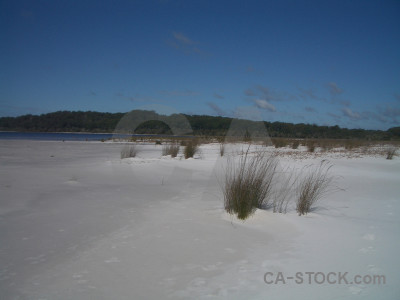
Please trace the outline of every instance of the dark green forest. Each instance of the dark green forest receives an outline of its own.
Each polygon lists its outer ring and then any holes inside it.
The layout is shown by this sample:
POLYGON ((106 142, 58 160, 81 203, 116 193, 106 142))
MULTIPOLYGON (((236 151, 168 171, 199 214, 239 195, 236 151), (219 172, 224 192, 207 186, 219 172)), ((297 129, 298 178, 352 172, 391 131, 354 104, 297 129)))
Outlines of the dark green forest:
MULTIPOLYGON (((140 134, 181 134, 204 136, 225 136, 232 124, 232 118, 201 115, 181 115, 175 114, 168 116, 158 114, 153 111, 135 110, 129 113, 107 113, 88 111, 61 111, 38 115, 26 115, 15 117, 0 117, 0 131, 40 132, 107 132, 111 133, 116 131, 140 134)), ((266 122, 262 122, 270 137, 303 138, 357 139, 376 140, 389 140, 400 139, 400 127, 393 127, 386 131, 342 128, 338 126, 320 126, 313 124, 297 124, 278 122, 266 122)), ((260 125, 260 122, 244 121, 243 126, 260 125)))

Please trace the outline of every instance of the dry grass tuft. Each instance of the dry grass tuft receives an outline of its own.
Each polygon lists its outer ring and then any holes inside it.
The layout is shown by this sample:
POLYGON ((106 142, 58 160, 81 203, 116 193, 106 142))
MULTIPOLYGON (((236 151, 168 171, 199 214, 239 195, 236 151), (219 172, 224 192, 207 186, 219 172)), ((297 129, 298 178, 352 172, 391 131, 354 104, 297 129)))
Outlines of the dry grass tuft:
POLYGON ((394 159, 393 158, 396 154, 397 149, 393 147, 391 149, 390 147, 387 151, 386 159, 390 160, 394 159))
POLYGON ((186 142, 186 144, 184 149, 184 153, 185 159, 191 158, 197 153, 199 149, 199 145, 197 140, 193 140, 186 142))
POLYGON ((133 157, 137 157, 136 156, 138 152, 138 151, 135 145, 125 145, 121 150, 121 159, 133 157))
POLYGON ((271 140, 273 144, 274 144, 275 148, 282 148, 287 146, 288 144, 288 140, 283 138, 275 138, 271 139, 271 140))
POLYGON ((225 152, 225 145, 224 143, 220 143, 219 148, 219 152, 221 157, 224 156, 225 152))
POLYGON ((299 215, 307 214, 315 203, 327 194, 337 189, 337 188, 332 187, 332 185, 334 178, 330 173, 330 170, 332 166, 327 160, 322 160, 320 164, 315 168, 311 166, 307 166, 303 169, 301 173, 304 173, 304 177, 298 179, 297 187, 298 199, 297 197, 296 209, 299 215))
POLYGON ((168 145, 164 145, 162 149, 162 154, 163 156, 170 155, 174 158, 178 155, 180 147, 179 144, 172 144, 168 145))
POLYGON ((293 140, 292 145, 292 149, 298 149, 299 145, 300 145, 300 141, 298 140, 293 140))
POLYGON ((276 171, 277 163, 275 156, 269 156, 264 152, 258 152, 253 155, 249 155, 249 149, 237 160, 229 157, 227 166, 223 188, 225 210, 231 214, 236 214, 238 218, 243 220, 250 216, 256 209, 266 207, 272 196, 272 191, 273 179, 276 171))
POLYGON ((315 147, 315 142, 313 141, 307 141, 306 143, 307 151, 311 153, 312 153, 315 151, 316 145, 315 147))

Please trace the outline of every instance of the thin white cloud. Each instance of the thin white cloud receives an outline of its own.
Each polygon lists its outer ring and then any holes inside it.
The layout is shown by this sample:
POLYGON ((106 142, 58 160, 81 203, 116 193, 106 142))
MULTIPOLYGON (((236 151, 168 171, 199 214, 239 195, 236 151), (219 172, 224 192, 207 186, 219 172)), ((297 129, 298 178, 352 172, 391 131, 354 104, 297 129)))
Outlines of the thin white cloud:
POLYGON ((225 112, 216 104, 212 102, 208 102, 207 104, 216 114, 220 116, 225 115, 225 112))
POLYGON ((359 113, 355 112, 353 112, 350 108, 346 107, 342 108, 341 110, 344 116, 348 117, 349 118, 354 120, 358 120, 361 119, 361 115, 359 113))
POLYGON ((255 96, 256 95, 254 91, 253 90, 249 88, 250 89, 246 89, 244 92, 245 95, 248 96, 255 96))
POLYGON ((306 108, 305 106, 305 110, 308 112, 316 112, 316 110, 312 107, 307 106, 306 108))
POLYGON ((309 100, 314 100, 322 102, 329 103, 334 105, 337 104, 348 107, 351 105, 351 101, 347 100, 340 99, 338 95, 344 92, 343 91, 343 90, 338 87, 336 83, 332 82, 330 82, 327 86, 329 87, 331 95, 330 99, 325 98, 320 96, 315 93, 313 89, 309 88, 310 89, 306 89, 299 87, 296 88, 300 91, 299 92, 298 96, 302 99, 306 101, 309 100))
POLYGON ((264 99, 268 102, 273 101, 288 101, 295 100, 295 96, 288 94, 284 92, 279 92, 272 90, 268 87, 261 85, 257 85, 252 88, 249 88, 244 91, 245 96, 253 97, 255 96, 259 98, 264 99))
POLYGON ((180 32, 174 32, 176 31, 172 32, 172 38, 167 40, 166 43, 170 46, 178 50, 182 51, 186 54, 192 54, 190 53, 198 54, 202 56, 207 56, 210 54, 206 52, 199 48, 200 43, 197 41, 193 40, 187 36, 180 32))
POLYGON ((261 86, 263 85, 257 85, 256 88, 266 97, 270 97, 271 93, 269 88, 267 87, 261 86))
POLYGON ((333 103, 336 103, 337 102, 342 105, 348 107, 352 104, 351 103, 349 100, 340 100, 336 101, 333 101, 333 103))
POLYGON ((186 90, 182 91, 176 90, 166 91, 168 90, 161 90, 163 91, 159 91, 159 93, 165 96, 174 96, 183 97, 198 96, 199 94, 198 92, 190 90, 186 90))
POLYGON ((255 68, 252 66, 247 66, 246 68, 246 72, 251 73, 252 73, 256 72, 255 68))
POLYGON ((133 102, 157 102, 157 100, 151 97, 139 95, 140 94, 133 95, 135 96, 125 95, 125 94, 121 92, 117 92, 115 95, 115 96, 120 98, 123 99, 133 102))
POLYGON ((225 97, 217 93, 214 93, 213 96, 218 99, 224 99, 225 97))
POLYGON ((329 82, 327 85, 329 90, 332 95, 337 95, 343 93, 343 89, 339 88, 337 84, 334 82, 329 82))
POLYGON ((399 124, 400 114, 400 108, 397 107, 387 106, 383 112, 383 115, 386 117, 391 119, 393 123, 398 124, 399 124))
POLYGON ((267 110, 271 112, 275 112, 276 110, 276 108, 271 104, 267 101, 262 99, 257 99, 253 101, 258 108, 267 110))
POLYGON ((244 68, 244 71, 246 74, 261 75, 263 74, 263 72, 257 69, 254 66, 250 65, 249 65, 244 68))
POLYGON ((310 99, 320 100, 324 101, 324 99, 322 99, 316 95, 312 89, 304 89, 300 87, 298 87, 296 88, 300 91, 299 96, 303 99, 305 100, 310 99))
POLYGON ((336 122, 340 121, 342 118, 342 117, 334 113, 330 112, 329 112, 326 114, 334 118, 336 122))
POLYGON ((192 40, 186 36, 182 33, 178 32, 173 32, 173 35, 175 39, 179 42, 184 44, 191 45, 197 44, 199 43, 192 40))

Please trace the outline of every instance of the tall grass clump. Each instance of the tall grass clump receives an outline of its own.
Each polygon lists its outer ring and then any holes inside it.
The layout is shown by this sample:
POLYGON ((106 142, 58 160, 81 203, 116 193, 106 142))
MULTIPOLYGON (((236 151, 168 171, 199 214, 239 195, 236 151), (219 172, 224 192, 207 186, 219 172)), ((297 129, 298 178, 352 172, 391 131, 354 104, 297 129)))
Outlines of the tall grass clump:
POLYGON ((272 139, 272 141, 273 145, 274 143, 275 148, 282 148, 287 146, 288 142, 286 139, 280 138, 276 138, 272 139))
POLYGON ((198 152, 199 148, 198 142, 196 140, 192 140, 187 142, 184 149, 184 153, 185 159, 191 158, 192 157, 198 152))
POLYGON ((236 214, 238 218, 244 220, 252 214, 258 208, 266 207, 271 198, 273 181, 277 166, 277 159, 273 156, 269 156, 264 152, 258 152, 253 155, 249 155, 249 149, 238 159, 228 158, 225 173, 224 183, 222 187, 224 198, 224 206, 226 211, 231 214, 236 214))
POLYGON ((320 139, 322 140, 318 140, 318 145, 321 149, 321 151, 325 151, 323 152, 329 151, 335 147, 335 141, 331 139, 320 139))
POLYGON ((136 156, 138 152, 138 151, 135 145, 125 145, 121 150, 121 159, 133 157, 137 157, 136 156))
POLYGON ((387 150, 387 154, 386 159, 391 160, 392 160, 396 153, 396 148, 392 147, 394 148, 390 148, 387 150))
POLYGON ((163 156, 170 155, 174 158, 178 155, 180 147, 178 144, 172 144, 168 145, 164 145, 162 149, 162 154, 163 156))
POLYGON ((299 174, 304 173, 303 178, 298 178, 297 189, 297 196, 296 209, 299 215, 303 215, 308 213, 316 202, 325 196, 329 193, 334 191, 336 188, 332 186, 335 177, 330 174, 330 170, 332 166, 327 160, 322 160, 320 164, 316 167, 310 166, 306 166, 299 174))
POLYGON ((221 157, 224 156, 225 150, 225 144, 224 143, 220 143, 219 148, 219 152, 221 157))
POLYGON ((306 143, 307 151, 312 153, 313 152, 314 152, 316 147, 314 141, 307 141, 306 143))
POLYGON ((300 141, 298 140, 294 140, 292 144, 292 149, 298 149, 299 145, 300 145, 300 141))

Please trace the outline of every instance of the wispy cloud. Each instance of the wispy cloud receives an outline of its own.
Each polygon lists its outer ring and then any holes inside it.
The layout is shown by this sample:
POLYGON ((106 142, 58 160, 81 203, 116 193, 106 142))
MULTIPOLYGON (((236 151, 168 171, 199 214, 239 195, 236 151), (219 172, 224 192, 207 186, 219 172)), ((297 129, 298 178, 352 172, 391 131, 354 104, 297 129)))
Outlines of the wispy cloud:
POLYGON ((353 112, 350 108, 346 107, 342 108, 341 110, 344 116, 348 117, 349 118, 354 120, 358 120, 362 118, 360 114, 356 112, 353 112))
POLYGON ((328 88, 330 93, 331 93, 332 96, 337 95, 343 93, 343 89, 339 88, 337 84, 334 82, 329 82, 327 85, 328 88))
POLYGON ((145 96, 144 96, 137 94, 134 96, 125 95, 125 94, 121 92, 117 92, 115 95, 115 96, 125 100, 128 100, 132 102, 157 102, 157 100, 151 97, 145 96))
POLYGON ((336 101, 331 101, 334 103, 338 103, 344 106, 349 107, 351 105, 351 101, 347 100, 338 100, 336 101))
POLYGON ((247 66, 246 69, 247 74, 248 73, 252 73, 256 72, 256 69, 252 66, 247 66))
POLYGON ((327 85, 330 89, 330 92, 331 96, 329 100, 327 98, 319 96, 314 90, 310 88, 307 89, 299 87, 296 88, 300 91, 299 92, 298 96, 302 99, 306 101, 309 100, 314 100, 327 103, 333 104, 337 104, 342 105, 348 107, 352 104, 349 100, 345 100, 338 98, 339 94, 343 93, 343 90, 338 87, 335 82, 331 82, 327 85))
POLYGON ((382 123, 387 123, 388 121, 386 117, 382 114, 374 112, 369 111, 365 111, 360 115, 365 119, 374 120, 379 122, 382 123))
POLYGON ((232 112, 232 116, 236 118, 249 120, 256 121, 261 121, 263 120, 262 116, 258 108, 252 107, 247 106, 245 107, 236 107, 233 113, 232 112))
POLYGON ((201 94, 197 92, 196 91, 188 90, 178 91, 180 90, 172 90, 170 91, 164 90, 160 91, 159 92, 159 93, 165 96, 182 97, 188 97, 197 96, 201 94))
POLYGON ((180 32, 172 32, 172 39, 168 39, 167 42, 168 45, 187 54, 193 53, 201 55, 208 55, 208 53, 200 49, 198 46, 200 43, 190 38, 184 34, 180 32))
POLYGON ((325 99, 318 97, 312 89, 306 89, 299 87, 296 88, 300 91, 299 96, 304 100, 312 99, 316 100, 320 100, 325 101, 325 99))
POLYGON ((250 89, 246 89, 244 92, 245 95, 248 96, 255 96, 256 95, 254 91, 253 90, 249 88, 250 89))
POLYGON ((182 33, 178 32, 173 32, 173 37, 179 42, 184 44, 191 45, 197 44, 199 43, 192 40, 186 36, 182 33))
POLYGON ((368 120, 378 122, 382 124, 400 124, 400 108, 391 107, 390 105, 385 107, 378 107, 376 111, 370 111, 356 112, 347 107, 341 109, 343 116, 354 121, 361 120, 368 120))
POLYGON ((331 112, 328 112, 327 115, 333 118, 334 118, 335 121, 338 122, 343 118, 341 116, 331 112))
POLYGON ((258 91, 260 91, 264 96, 268 98, 269 96, 270 98, 271 93, 269 88, 262 85, 257 85, 256 87, 258 91))
POLYGON ((316 112, 316 110, 312 107, 306 106, 305 109, 307 112, 316 112))
POLYGON ((271 104, 267 101, 262 99, 258 99, 254 100, 254 103, 258 108, 267 110, 271 112, 275 112, 276 110, 275 106, 271 104))
POLYGON ((248 74, 261 75, 263 74, 263 72, 257 69, 254 66, 250 65, 249 65, 244 68, 244 72, 248 74))
POLYGON ((257 85, 253 88, 249 88, 244 91, 244 95, 251 97, 256 96, 263 99, 267 100, 268 102, 281 101, 290 101, 296 99, 294 98, 297 98, 292 95, 282 92, 278 92, 266 86, 261 85, 257 85))
POLYGON ((382 114, 384 116, 390 119, 393 123, 398 124, 400 123, 399 121, 400 117, 400 108, 398 107, 387 106, 384 110, 382 114))
POLYGON ((217 93, 214 93, 213 96, 218 99, 224 99, 225 97, 217 93))
POLYGON ((212 102, 208 102, 207 104, 217 115, 221 116, 226 115, 224 111, 216 104, 212 102))

